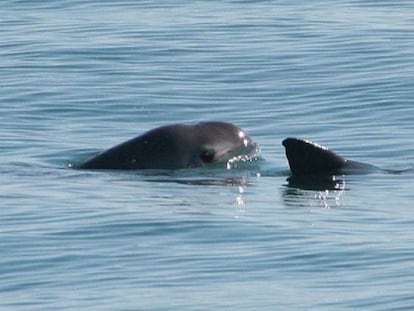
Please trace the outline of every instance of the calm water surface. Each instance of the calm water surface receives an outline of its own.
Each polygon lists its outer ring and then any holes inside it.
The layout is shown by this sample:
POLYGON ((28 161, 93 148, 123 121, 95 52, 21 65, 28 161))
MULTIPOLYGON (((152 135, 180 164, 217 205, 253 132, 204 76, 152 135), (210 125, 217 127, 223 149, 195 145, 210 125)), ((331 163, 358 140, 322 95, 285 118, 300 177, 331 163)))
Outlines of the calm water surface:
POLYGON ((401 169, 414 167, 414 4, 409 1, 124 1, 52 1, 8 0, 1 2, 0 76, 1 207, 0 212, 0 309, 11 310, 405 310, 414 309, 414 232, 414 174, 350 176, 340 179, 336 188, 316 184, 306 185, 288 184, 288 167, 280 141, 287 136, 300 136, 327 145, 344 156, 385 168, 401 169), (231 121, 246 130, 261 147, 263 158, 250 166, 228 170, 219 168, 151 174, 81 171, 67 167, 92 154, 159 125, 180 122, 192 123, 203 120, 231 121))

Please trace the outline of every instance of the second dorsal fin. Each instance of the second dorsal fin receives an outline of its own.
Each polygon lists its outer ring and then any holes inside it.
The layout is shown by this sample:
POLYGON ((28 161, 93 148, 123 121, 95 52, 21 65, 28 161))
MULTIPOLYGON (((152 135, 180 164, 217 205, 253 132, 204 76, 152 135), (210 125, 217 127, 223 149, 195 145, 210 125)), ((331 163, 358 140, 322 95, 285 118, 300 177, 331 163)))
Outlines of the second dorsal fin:
POLYGON ((292 174, 297 175, 322 175, 340 173, 342 169, 347 167, 347 160, 331 151, 327 148, 309 141, 297 138, 286 138, 282 143, 285 148, 287 157, 292 174))

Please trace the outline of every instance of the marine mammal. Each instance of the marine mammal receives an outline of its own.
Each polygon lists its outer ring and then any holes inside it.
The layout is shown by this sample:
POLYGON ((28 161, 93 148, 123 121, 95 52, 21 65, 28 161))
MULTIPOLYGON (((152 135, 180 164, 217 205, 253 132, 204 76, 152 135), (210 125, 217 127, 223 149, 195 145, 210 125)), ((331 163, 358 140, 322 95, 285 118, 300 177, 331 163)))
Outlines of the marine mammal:
POLYGON ((282 144, 285 148, 286 155, 292 175, 297 176, 316 176, 360 174, 368 174, 378 172, 394 173, 395 174, 412 171, 410 169, 406 170, 389 170, 381 169, 373 165, 346 159, 330 150, 328 148, 304 139, 290 137, 283 140, 282 144))
POLYGON ((234 124, 223 122, 201 122, 193 125, 177 124, 162 126, 151 130, 137 137, 133 138, 100 153, 76 167, 82 169, 103 169, 126 170, 161 169, 177 169, 198 167, 218 162, 225 162, 236 157, 250 156, 257 152, 257 146, 246 133, 234 124))

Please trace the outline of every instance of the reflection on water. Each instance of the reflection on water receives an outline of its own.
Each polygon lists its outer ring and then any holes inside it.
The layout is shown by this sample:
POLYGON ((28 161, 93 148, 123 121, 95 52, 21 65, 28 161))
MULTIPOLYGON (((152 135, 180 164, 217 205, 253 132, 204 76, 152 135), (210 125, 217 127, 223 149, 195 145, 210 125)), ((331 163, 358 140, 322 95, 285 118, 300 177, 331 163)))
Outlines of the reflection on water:
POLYGON ((288 183, 288 187, 293 188, 299 188, 305 190, 317 190, 321 191, 328 190, 345 190, 345 181, 344 176, 338 176, 332 175, 334 176, 292 176, 287 179, 288 183))
POLYGON ((282 193, 283 201, 287 207, 323 207, 325 208, 338 207, 342 206, 343 196, 345 192, 345 180, 344 176, 304 177, 292 177, 287 178, 288 184, 283 189, 282 193))
POLYGON ((187 185, 200 186, 236 186, 244 189, 249 183, 247 176, 228 176, 216 177, 212 176, 210 177, 206 176, 186 177, 165 178, 159 177, 161 176, 157 176, 153 178, 148 178, 144 180, 151 182, 174 183, 187 185))

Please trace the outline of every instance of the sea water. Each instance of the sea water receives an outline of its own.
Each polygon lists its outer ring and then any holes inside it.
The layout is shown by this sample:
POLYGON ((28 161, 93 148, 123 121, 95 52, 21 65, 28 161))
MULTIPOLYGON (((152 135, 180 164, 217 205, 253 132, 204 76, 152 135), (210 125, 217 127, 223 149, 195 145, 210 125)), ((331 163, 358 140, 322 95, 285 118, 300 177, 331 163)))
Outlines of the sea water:
POLYGON ((4 0, 0 4, 0 141, 1 155, 0 178, 0 310, 413 310, 414 306, 414 236, 413 173, 340 176, 336 187, 312 184, 304 186, 288 183, 289 171, 281 141, 287 136, 298 136, 326 145, 345 157, 393 170, 414 167, 414 4, 409 1, 228 1, 126 1, 63 1, 4 0), (157 126, 174 123, 193 123, 207 120, 231 121, 245 130, 261 147, 261 159, 246 168, 199 169, 160 173, 74 170, 69 165, 157 126))

